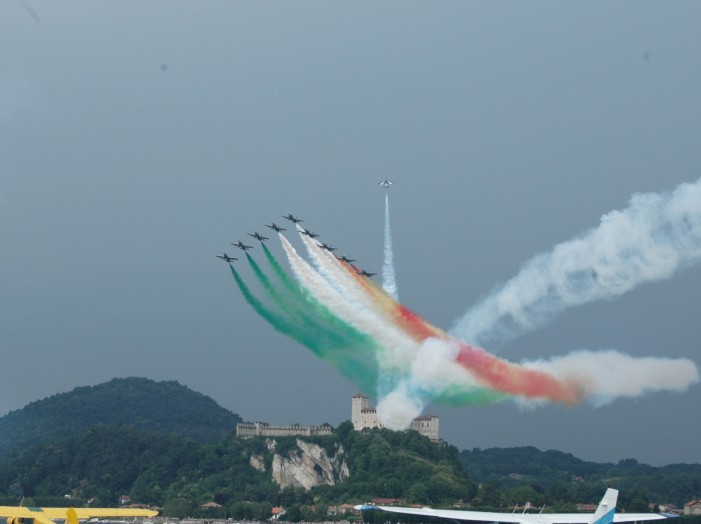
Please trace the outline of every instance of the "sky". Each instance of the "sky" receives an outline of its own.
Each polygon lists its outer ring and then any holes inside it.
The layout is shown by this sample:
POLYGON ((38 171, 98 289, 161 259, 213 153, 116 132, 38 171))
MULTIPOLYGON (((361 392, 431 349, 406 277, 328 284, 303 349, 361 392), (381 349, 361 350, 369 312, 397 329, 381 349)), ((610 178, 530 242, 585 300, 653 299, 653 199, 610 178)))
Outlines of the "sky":
MULTIPOLYGON (((290 212, 303 218, 304 224, 369 270, 382 273, 385 192, 376 183, 391 178, 390 205, 396 283, 402 303, 446 330, 498 285, 511 279, 530 258, 597 226, 605 213, 626 207, 635 192, 667 192, 701 177, 701 35, 698 31, 701 7, 697 2, 364 2, 81 1, 11 0, 0 4, 0 345, 4 373, 0 386, 0 415, 50 395, 128 375, 179 381, 251 421, 335 425, 349 418, 354 385, 297 343, 275 331, 244 302, 226 265, 214 255, 237 250, 230 245, 290 212)), ((701 384, 680 392, 654 393, 597 407, 548 405, 528 410, 510 401, 483 407, 428 406, 425 412, 440 416, 441 437, 460 449, 523 446, 562 450, 585 460, 614 461, 630 457, 655 465, 701 462, 699 407, 701 384)), ((699 365, 701 267, 693 264, 666 281, 641 285, 622 296, 567 309, 543 326, 489 350, 510 361, 554 357, 579 349, 614 349, 638 357, 688 358, 699 365)), ((270 241, 269 248, 284 262, 279 242, 270 241)), ((245 280, 254 278, 246 264, 237 266, 245 280)), ((257 245, 250 254, 264 261, 257 245)))

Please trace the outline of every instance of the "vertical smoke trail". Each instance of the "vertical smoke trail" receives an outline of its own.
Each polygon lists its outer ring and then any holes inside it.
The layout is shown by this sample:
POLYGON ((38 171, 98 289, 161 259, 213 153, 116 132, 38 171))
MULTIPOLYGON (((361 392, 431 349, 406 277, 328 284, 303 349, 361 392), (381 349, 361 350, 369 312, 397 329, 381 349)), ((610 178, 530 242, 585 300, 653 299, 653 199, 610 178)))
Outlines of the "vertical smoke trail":
POLYGON ((385 291, 396 300, 398 300, 398 290, 396 282, 396 277, 393 259, 393 253, 391 233, 390 223, 389 202, 389 194, 385 190, 385 213, 384 236, 384 261, 382 271, 383 282, 382 286, 385 291))
POLYGON ((452 333, 473 344, 492 347, 539 327, 567 308, 598 300, 615 298, 633 289, 639 284, 667 279, 679 270, 701 261, 701 181, 679 185, 673 192, 662 194, 647 193, 633 195, 627 208, 604 215, 599 226, 572 240, 557 245, 552 251, 538 255, 526 263, 518 274, 465 313, 455 324, 452 333))

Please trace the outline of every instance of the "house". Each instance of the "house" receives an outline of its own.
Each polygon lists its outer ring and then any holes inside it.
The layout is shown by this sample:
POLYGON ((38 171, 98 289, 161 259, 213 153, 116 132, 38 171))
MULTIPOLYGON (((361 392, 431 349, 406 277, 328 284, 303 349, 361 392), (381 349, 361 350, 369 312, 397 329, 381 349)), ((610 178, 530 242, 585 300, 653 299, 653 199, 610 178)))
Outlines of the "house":
POLYGON ((281 507, 273 507, 271 511, 271 519, 269 520, 278 520, 287 512, 281 507))
POLYGON ((215 502, 211 501, 212 502, 208 502, 201 505, 200 508, 205 510, 210 509, 218 509, 223 507, 223 506, 215 502))
POLYGON ((119 497, 119 504, 120 506, 124 505, 129 504, 131 503, 131 499, 130 496, 126 495, 123 495, 119 497))
POLYGON ((356 510, 354 505, 350 504, 343 504, 336 506, 329 506, 327 512, 328 515, 344 515, 350 513, 356 514, 359 513, 359 510, 356 510))
POLYGON ((701 500, 695 498, 690 501, 684 504, 684 509, 683 513, 686 517, 686 515, 701 515, 701 500))

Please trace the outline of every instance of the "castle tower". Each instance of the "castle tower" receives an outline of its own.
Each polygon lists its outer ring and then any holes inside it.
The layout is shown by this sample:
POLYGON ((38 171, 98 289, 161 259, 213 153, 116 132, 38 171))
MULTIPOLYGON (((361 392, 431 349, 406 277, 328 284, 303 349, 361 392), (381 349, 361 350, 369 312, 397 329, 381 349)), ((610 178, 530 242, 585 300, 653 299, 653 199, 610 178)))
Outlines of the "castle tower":
POLYGON ((369 401, 368 397, 362 394, 357 394, 352 397, 352 413, 351 420, 353 424, 355 430, 363 429, 364 425, 364 419, 362 413, 363 411, 368 409, 369 401))
MULTIPOLYGON (((355 430, 358 431, 369 428, 382 428, 383 426, 378 418, 376 408, 369 408, 369 398, 362 394, 357 394, 352 397, 352 406, 351 421, 355 430)), ((439 417, 434 415, 416 417, 411 423, 410 429, 414 430, 436 442, 440 440, 439 431, 439 417)))

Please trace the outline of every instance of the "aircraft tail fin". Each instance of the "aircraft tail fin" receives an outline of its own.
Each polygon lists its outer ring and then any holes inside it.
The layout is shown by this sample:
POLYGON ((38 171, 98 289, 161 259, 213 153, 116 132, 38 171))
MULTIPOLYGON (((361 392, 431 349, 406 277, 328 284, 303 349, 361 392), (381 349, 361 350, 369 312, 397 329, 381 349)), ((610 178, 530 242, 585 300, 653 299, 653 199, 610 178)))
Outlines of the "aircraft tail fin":
POLYGON ((591 519, 589 524, 613 524, 618 493, 618 490, 608 488, 591 519))
POLYGON ((77 514, 74 508, 70 507, 66 512, 66 515, 65 524, 79 524, 77 514))

